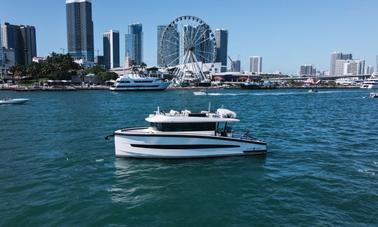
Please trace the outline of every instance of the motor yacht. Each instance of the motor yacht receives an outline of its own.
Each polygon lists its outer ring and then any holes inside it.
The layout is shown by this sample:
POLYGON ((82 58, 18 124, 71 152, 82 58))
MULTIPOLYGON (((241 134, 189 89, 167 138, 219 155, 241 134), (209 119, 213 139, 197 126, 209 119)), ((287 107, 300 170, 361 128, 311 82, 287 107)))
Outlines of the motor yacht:
POLYGON ((223 108, 218 109, 214 114, 209 111, 203 111, 196 113, 186 110, 180 112, 172 110, 166 114, 158 109, 154 114, 149 115, 145 120, 149 123, 149 127, 120 129, 114 132, 115 146, 115 153, 116 157, 146 158, 200 158, 229 156, 248 155, 263 155, 267 153, 266 142, 254 138, 247 132, 243 134, 236 134, 229 126, 229 124, 239 122, 234 112, 223 108))
POLYGON ((363 82, 360 88, 365 89, 378 89, 378 76, 374 74, 374 75, 367 79, 363 82))
POLYGON ((166 82, 159 78, 151 77, 146 77, 143 75, 136 73, 129 73, 119 77, 115 82, 110 88, 110 90, 115 91, 129 91, 150 90, 160 90, 160 91, 164 90, 168 87, 170 83, 166 82))
POLYGON ((0 105, 3 104, 22 104, 30 100, 28 99, 21 98, 15 99, 9 98, 5 98, 0 100, 0 105))

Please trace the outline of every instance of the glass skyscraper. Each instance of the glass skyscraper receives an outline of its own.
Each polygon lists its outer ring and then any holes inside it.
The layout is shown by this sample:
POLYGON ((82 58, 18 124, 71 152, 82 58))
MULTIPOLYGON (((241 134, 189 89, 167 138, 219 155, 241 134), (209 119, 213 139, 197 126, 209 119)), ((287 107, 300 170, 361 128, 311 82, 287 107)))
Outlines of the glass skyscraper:
POLYGON ((112 68, 116 68, 120 66, 120 38, 119 31, 114 30, 110 30, 110 31, 103 34, 103 44, 104 58, 105 68, 108 69, 112 68))
POLYGON ((227 71, 227 67, 228 49, 228 31, 224 29, 217 29, 215 30, 216 48, 216 61, 214 62, 220 62, 221 64, 221 70, 222 72, 226 72, 227 71))
POLYGON ((131 65, 141 65, 143 61, 143 37, 142 24, 138 23, 139 24, 130 24, 128 28, 128 34, 125 35, 125 58, 130 60, 131 61, 131 65))
POLYGON ((163 66, 163 64, 161 60, 161 39, 164 31, 167 27, 167 25, 159 25, 157 28, 157 65, 161 67, 163 66))
POLYGON ((27 65, 32 63, 32 58, 37 56, 36 41, 36 32, 34 26, 24 25, 13 25, 8 23, 4 23, 1 27, 2 32, 2 46, 6 49, 11 49, 14 51, 15 61, 16 64, 27 65))
POLYGON ((84 59, 85 61, 92 62, 94 61, 94 37, 93 32, 92 9, 92 5, 90 0, 66 0, 66 6, 67 28, 67 38, 68 52, 73 58, 78 59, 84 59))

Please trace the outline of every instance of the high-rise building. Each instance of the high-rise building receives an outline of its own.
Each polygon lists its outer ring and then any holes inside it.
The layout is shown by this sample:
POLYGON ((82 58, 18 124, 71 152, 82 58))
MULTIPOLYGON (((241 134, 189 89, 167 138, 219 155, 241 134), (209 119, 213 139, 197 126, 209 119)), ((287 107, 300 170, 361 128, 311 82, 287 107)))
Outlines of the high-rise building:
POLYGON ((128 58, 130 59, 132 65, 141 65, 143 61, 143 37, 142 24, 138 23, 139 24, 130 24, 128 28, 128 34, 125 35, 125 46, 126 48, 125 59, 128 58))
POLYGON ((334 77, 335 76, 350 76, 363 75, 365 72, 365 60, 336 60, 334 77))
POLYGON ((216 62, 220 62, 222 66, 221 67, 221 71, 224 72, 227 70, 227 66, 228 48, 228 31, 224 29, 217 29, 215 30, 216 50, 216 62))
POLYGON ((116 68, 120 66, 120 38, 119 31, 113 30, 108 31, 110 32, 105 32, 103 35, 103 46, 104 58, 105 68, 107 69, 116 68))
POLYGON ((258 74, 261 74, 262 72, 262 57, 258 56, 254 56, 250 57, 250 72, 258 74))
POLYGON ((159 25, 157 28, 157 65, 159 66, 163 66, 161 53, 161 38, 165 29, 167 28, 167 25, 159 25))
POLYGON ((158 66, 175 66, 179 64, 180 48, 179 39, 180 37, 178 32, 177 31, 177 26, 172 26, 168 27, 167 25, 161 25, 157 27, 157 62, 158 66), (162 48, 161 43, 163 36, 165 41, 164 44, 165 45, 164 50, 162 48), (163 63, 163 59, 164 57, 164 61, 163 63), (161 52, 164 51, 164 53, 161 52))
POLYGON ((378 54, 376 57, 376 65, 375 72, 378 72, 378 54))
POLYGON ((94 39, 93 30, 92 11, 92 7, 91 0, 66 0, 66 8, 67 30, 67 37, 68 53, 75 59, 82 59, 88 62, 94 62, 94 39))
POLYGON ((1 68, 3 64, 4 54, 3 50, 2 35, 2 30, 0 25, 0 66, 1 68))
POLYGON ((12 49, 14 53, 15 64, 26 65, 32 63, 32 59, 37 56, 36 41, 36 34, 34 26, 24 25, 13 25, 8 23, 4 23, 1 27, 2 32, 2 46, 6 49, 12 49))
POLYGON ((22 39, 23 39, 24 47, 24 61, 26 65, 31 64, 32 62, 33 57, 36 57, 37 55, 36 42, 36 34, 35 27, 33 26, 25 26, 21 25, 20 27, 22 39))
POLYGON ((231 72, 240 72, 241 70, 241 61, 239 60, 235 60, 231 62, 231 72))
POLYGON ((344 54, 340 52, 335 52, 331 54, 330 71, 329 73, 331 76, 336 75, 336 61, 339 60, 352 60, 353 58, 352 54, 344 54))
POLYGON ((370 65, 369 64, 366 68, 365 75, 370 75, 374 73, 374 66, 370 65))
POLYGON ((301 65, 300 68, 299 75, 302 76, 315 76, 316 74, 316 68, 312 65, 304 64, 306 65, 301 65))

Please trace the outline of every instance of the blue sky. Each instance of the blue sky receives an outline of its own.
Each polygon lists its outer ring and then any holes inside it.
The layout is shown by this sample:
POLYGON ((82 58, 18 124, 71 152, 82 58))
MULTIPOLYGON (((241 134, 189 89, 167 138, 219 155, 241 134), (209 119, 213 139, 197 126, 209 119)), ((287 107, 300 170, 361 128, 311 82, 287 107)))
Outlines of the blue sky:
MULTIPOLYGON (((243 69, 248 70, 248 56, 259 55, 263 57, 263 70, 267 72, 280 71, 287 73, 297 73, 300 64, 314 64, 319 70, 329 70, 330 53, 334 51, 351 52, 355 58, 362 58, 366 60, 368 65, 375 65, 375 57, 378 53, 378 19, 377 14, 378 0, 249 0, 189 0, 185 1, 173 0, 92 0, 95 38, 95 48, 102 52, 102 33, 110 29, 118 29, 121 33, 121 58, 124 54, 124 35, 127 31, 128 24, 138 22, 143 23, 144 37, 144 59, 149 65, 156 64, 156 47, 157 43, 156 26, 162 24, 167 24, 175 18, 182 15, 193 15, 201 18, 213 28, 225 28, 229 30, 229 55, 233 58, 241 60, 243 69)), ((52 51, 61 52, 61 48, 66 48, 66 33, 65 0, 0 0, 0 18, 1 24, 5 21, 16 24, 28 24, 36 26, 38 55, 45 56, 52 51)))

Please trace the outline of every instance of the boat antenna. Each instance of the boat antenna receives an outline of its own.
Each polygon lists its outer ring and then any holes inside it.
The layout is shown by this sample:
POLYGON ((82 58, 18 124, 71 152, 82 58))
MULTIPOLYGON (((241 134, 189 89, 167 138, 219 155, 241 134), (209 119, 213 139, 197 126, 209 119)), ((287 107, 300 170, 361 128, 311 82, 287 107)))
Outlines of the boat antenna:
POLYGON ((156 113, 157 115, 160 114, 160 107, 158 105, 156 113))
POLYGON ((209 101, 208 110, 209 114, 211 111, 211 101, 209 101))

